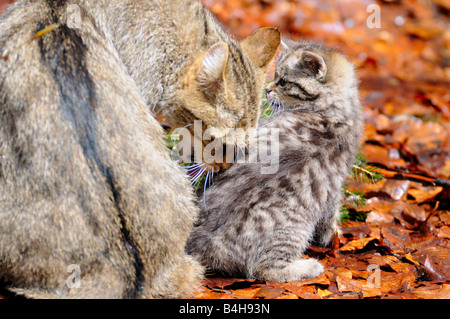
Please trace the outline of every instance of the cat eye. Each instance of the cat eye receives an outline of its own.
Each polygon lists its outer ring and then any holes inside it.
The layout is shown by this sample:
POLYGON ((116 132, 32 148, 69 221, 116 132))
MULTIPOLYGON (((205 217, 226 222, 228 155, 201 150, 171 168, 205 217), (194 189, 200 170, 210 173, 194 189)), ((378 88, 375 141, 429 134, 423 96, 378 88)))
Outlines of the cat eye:
POLYGON ((277 84, 282 87, 283 87, 287 84, 286 80, 285 80, 282 78, 281 77, 277 84))

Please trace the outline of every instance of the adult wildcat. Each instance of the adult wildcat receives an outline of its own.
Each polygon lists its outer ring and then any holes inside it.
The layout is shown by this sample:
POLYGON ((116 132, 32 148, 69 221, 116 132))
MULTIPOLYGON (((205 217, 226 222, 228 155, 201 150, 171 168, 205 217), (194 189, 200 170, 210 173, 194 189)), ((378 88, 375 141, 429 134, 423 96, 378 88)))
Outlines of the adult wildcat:
POLYGON ((358 96, 357 79, 352 66, 342 55, 321 45, 307 42, 296 43, 286 40, 286 47, 276 64, 275 79, 267 88, 267 97, 275 104, 284 104, 284 113, 262 124, 258 130, 256 139, 258 144, 267 147, 262 154, 250 153, 247 163, 235 163, 226 171, 218 177, 199 202, 202 210, 188 241, 187 251, 216 272, 251 278, 255 277, 277 282, 294 281, 319 275, 324 268, 316 259, 302 259, 302 254, 312 240, 322 245, 328 245, 336 233, 342 186, 349 172, 357 151, 362 128, 362 111, 358 96), (267 157, 279 153, 278 170, 275 174, 261 174, 262 163, 267 163, 267 157), (275 143, 271 134, 279 130, 279 143, 275 143))
POLYGON ((256 126, 259 107, 259 96, 265 70, 276 52, 280 39, 279 31, 270 28, 257 31, 240 43, 233 40, 201 5, 199 1, 189 0, 162 1, 76 1, 24 0, 11 5, 0 18, 0 194, 0 280, 12 291, 30 297, 136 298, 147 297, 185 297, 199 284, 202 268, 194 259, 184 253, 184 246, 197 212, 185 172, 170 159, 164 142, 162 129, 151 113, 163 112, 174 122, 185 125, 197 118, 219 131, 227 127, 256 126), (72 279, 73 268, 79 272, 72 279))

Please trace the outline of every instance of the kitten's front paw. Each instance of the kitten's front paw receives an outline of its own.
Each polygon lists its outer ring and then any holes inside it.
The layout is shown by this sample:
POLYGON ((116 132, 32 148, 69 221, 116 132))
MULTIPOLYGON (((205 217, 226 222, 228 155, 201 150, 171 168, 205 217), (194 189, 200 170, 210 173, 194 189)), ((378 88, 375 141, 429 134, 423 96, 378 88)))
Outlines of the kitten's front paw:
POLYGON ((268 281, 281 282, 298 281, 304 279, 311 278, 315 277, 319 275, 324 271, 324 267, 315 259, 301 259, 290 263, 285 267, 281 269, 265 269, 259 272, 261 278, 268 280, 268 281))

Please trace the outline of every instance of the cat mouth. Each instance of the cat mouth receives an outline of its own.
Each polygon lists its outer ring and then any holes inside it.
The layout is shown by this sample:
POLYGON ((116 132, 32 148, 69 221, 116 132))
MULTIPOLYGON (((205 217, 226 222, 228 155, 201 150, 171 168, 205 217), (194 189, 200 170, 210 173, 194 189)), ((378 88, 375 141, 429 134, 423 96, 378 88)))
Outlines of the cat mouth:
MULTIPOLYGON (((172 129, 168 135, 167 139, 173 142, 170 152, 172 159, 179 163, 187 169, 188 175, 192 183, 196 183, 204 177, 226 171, 237 158, 241 156, 252 135, 244 130, 222 129, 207 127, 206 123, 195 123, 180 128, 172 129), (208 134, 205 133, 209 130, 208 134)), ((174 127, 168 123, 168 129, 174 127)))
POLYGON ((199 161, 195 155, 195 149, 192 150, 191 156, 190 160, 193 165, 201 165, 205 169, 205 173, 212 172, 216 172, 224 171, 229 168, 231 164, 235 161, 236 157, 236 153, 234 149, 234 145, 221 144, 221 149, 217 150, 217 147, 210 152, 206 150, 209 144, 202 144, 202 155, 199 161))

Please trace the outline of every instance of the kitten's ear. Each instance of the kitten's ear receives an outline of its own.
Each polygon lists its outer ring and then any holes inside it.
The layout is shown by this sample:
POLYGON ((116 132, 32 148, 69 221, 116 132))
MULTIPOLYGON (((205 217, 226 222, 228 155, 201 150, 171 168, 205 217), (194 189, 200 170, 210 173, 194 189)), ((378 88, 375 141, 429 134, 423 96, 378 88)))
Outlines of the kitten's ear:
POLYGON ((275 28, 260 28, 252 33, 252 34, 242 41, 241 42, 241 46, 246 53, 249 57, 257 66, 261 68, 265 71, 267 69, 274 58, 279 48, 281 41, 281 34, 279 30, 275 28))
POLYGON ((317 80, 322 80, 325 78, 327 71, 327 67, 325 62, 323 58, 319 55, 312 52, 311 52, 306 51, 302 53, 301 59, 304 67, 306 66, 315 76, 317 80))
POLYGON ((224 42, 219 42, 211 47, 203 58, 198 71, 197 79, 200 85, 204 90, 205 94, 209 94, 214 96, 217 89, 220 89, 224 81, 225 72, 228 59, 229 50, 228 45, 224 42))

